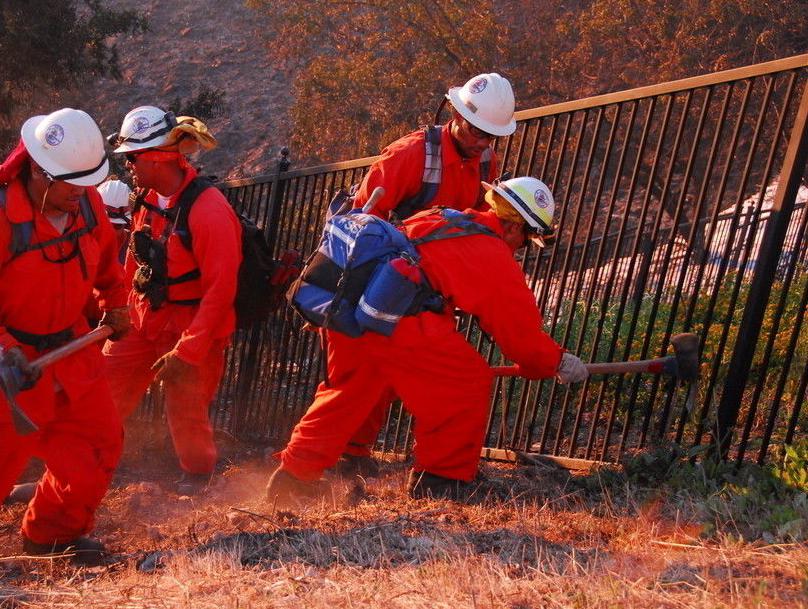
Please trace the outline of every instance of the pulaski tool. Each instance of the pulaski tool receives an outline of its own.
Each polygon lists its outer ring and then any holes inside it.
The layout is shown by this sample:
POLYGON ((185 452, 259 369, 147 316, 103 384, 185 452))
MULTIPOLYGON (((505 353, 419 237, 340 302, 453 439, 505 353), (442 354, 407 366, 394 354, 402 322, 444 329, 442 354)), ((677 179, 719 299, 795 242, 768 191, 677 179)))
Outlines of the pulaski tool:
MULTIPOLYGON (((37 426, 20 407, 16 401, 15 397, 21 390, 25 380, 20 372, 16 367, 8 366, 0 366, 0 388, 10 407, 13 425, 18 434, 27 435, 38 430, 37 426)), ((86 334, 41 356, 30 362, 32 366, 42 369, 78 351, 91 344, 106 339, 114 332, 109 326, 100 326, 86 334)))

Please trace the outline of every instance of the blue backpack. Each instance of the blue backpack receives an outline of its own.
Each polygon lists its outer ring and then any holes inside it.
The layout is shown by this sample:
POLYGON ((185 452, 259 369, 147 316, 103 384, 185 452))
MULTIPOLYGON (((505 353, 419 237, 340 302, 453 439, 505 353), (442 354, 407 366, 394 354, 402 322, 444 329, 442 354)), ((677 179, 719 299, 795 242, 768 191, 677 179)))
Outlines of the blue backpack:
POLYGON ((346 210, 349 195, 342 190, 332 201, 318 248, 307 262, 301 274, 287 292, 287 298, 292 307, 308 322, 315 326, 334 330, 355 338, 370 330, 389 337, 402 317, 426 311, 441 312, 444 306, 444 297, 432 288, 419 266, 419 256, 415 246, 429 241, 478 234, 497 235, 488 228, 470 220, 468 215, 455 210, 438 208, 421 213, 441 213, 447 220, 443 227, 416 240, 409 240, 404 233, 387 221, 357 209, 346 210))

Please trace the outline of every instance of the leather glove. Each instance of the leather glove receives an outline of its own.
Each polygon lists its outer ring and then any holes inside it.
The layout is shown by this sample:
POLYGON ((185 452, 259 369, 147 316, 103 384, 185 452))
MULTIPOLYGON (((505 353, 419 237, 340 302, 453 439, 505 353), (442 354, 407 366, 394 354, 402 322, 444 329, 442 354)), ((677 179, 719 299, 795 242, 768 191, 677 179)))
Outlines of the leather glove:
POLYGON ((158 371, 154 379, 156 380, 174 384, 181 384, 194 381, 195 377, 195 366, 186 362, 181 359, 173 351, 165 354, 156 361, 152 366, 152 370, 158 371))
POLYGON ((9 349, 4 352, 0 361, 0 365, 7 367, 16 369, 20 376, 20 390, 30 389, 42 375, 42 370, 35 366, 31 365, 20 347, 16 346, 9 349))
POLYGON ((582 382, 589 377, 589 372, 582 360, 573 354, 565 352, 562 356, 560 364, 556 374, 559 381, 563 384, 575 383, 582 382))
POLYGON ((110 335, 109 340, 116 341, 124 337, 130 331, 131 323, 128 307, 120 307, 107 310, 105 310, 98 326, 106 325, 112 328, 114 332, 110 335))

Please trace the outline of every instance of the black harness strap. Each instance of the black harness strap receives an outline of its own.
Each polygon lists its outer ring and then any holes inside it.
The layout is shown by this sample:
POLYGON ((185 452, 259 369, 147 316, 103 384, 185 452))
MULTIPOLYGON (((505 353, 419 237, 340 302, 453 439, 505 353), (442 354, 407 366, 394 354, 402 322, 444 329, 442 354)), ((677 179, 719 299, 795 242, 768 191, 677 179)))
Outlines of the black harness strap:
POLYGON ((19 342, 33 347, 38 351, 42 351, 54 349, 63 345, 69 342, 75 337, 72 328, 67 328, 57 332, 45 334, 38 334, 26 332, 21 330, 6 326, 6 330, 19 342))
MULTIPOLYGON (((83 194, 80 199, 79 204, 80 213, 85 225, 75 230, 66 232, 55 238, 40 242, 32 243, 34 231, 34 220, 18 223, 10 222, 12 234, 10 249, 13 258, 30 251, 40 250, 47 261, 54 263, 66 263, 82 253, 78 242, 81 237, 92 232, 98 224, 97 219, 87 196, 83 194), (74 247, 70 253, 57 259, 48 258, 45 254, 44 250, 49 247, 63 242, 71 242, 74 247)), ((6 201, 6 188, 0 186, 0 209, 5 209, 6 201)), ((82 257, 81 261, 82 271, 86 276, 86 268, 82 257)))

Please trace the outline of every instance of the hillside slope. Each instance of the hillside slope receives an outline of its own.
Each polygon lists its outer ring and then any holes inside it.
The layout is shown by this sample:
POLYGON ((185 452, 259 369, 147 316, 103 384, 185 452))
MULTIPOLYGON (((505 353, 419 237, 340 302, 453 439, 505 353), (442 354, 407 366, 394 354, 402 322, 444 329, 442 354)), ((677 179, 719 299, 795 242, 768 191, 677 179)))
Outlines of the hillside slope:
POLYGON ((105 134, 117 130, 125 113, 136 105, 151 104, 165 107, 177 97, 184 99, 195 96, 201 86, 227 91, 224 116, 210 120, 209 126, 220 142, 219 148, 204 155, 198 161, 205 171, 223 177, 253 176, 273 170, 278 149, 287 143, 287 110, 291 101, 288 81, 268 63, 260 33, 265 16, 245 7, 242 0, 149 0, 134 4, 127 0, 106 0, 105 5, 115 9, 134 8, 149 19, 149 30, 146 34, 119 36, 117 41, 123 78, 119 81, 107 78, 100 79, 63 100, 89 111, 96 119, 105 134))

